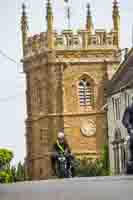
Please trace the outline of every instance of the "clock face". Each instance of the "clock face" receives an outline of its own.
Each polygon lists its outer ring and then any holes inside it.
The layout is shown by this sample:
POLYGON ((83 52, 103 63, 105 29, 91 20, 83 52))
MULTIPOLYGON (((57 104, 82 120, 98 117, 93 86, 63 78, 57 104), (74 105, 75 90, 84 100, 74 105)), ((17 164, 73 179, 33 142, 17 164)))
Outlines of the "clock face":
POLYGON ((93 120, 89 120, 87 121, 82 123, 81 131, 82 135, 89 137, 95 135, 96 131, 96 125, 94 121, 93 120))

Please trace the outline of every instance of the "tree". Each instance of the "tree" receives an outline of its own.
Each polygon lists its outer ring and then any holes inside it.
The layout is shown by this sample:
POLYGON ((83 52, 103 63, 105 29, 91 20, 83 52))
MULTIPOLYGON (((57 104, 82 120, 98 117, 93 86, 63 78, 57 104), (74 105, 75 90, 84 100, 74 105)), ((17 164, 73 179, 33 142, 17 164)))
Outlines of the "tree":
POLYGON ((13 179, 12 176, 10 169, 10 163, 13 158, 13 152, 9 150, 5 149, 0 149, 0 182, 5 183, 12 182, 13 179))
POLYGON ((19 181, 25 181, 26 176, 25 175, 25 168, 23 163, 22 165, 20 161, 17 166, 16 173, 16 180, 19 181))
POLYGON ((10 164, 13 158, 13 152, 9 150, 5 149, 0 149, 0 182, 3 183, 10 183, 20 181, 24 181, 29 179, 26 177, 25 168, 24 163, 23 165, 20 161, 17 165, 18 166, 11 166, 10 164))
POLYGON ((10 165, 10 163, 13 158, 13 152, 9 150, 5 149, 0 149, 0 172, 3 168, 4 169, 10 165))

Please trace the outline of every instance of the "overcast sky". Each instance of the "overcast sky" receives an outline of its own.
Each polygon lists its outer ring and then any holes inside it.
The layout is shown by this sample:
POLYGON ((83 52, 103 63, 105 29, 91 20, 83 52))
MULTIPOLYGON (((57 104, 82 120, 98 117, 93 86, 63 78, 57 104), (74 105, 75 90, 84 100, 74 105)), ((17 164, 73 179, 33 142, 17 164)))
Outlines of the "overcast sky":
MULTIPOLYGON (((18 0, 5 0, 0 2, 0 53, 1 50, 16 61, 17 63, 11 61, 0 54, 0 147, 5 147, 10 149, 14 151, 15 156, 14 163, 18 162, 19 160, 23 161, 25 153, 25 143, 24 139, 25 131, 25 127, 24 123, 25 117, 25 86, 24 75, 20 72, 22 72, 22 66, 19 62, 22 56, 21 47, 20 16, 21 18, 21 6, 22 2, 25 2, 27 6, 28 19, 29 23, 30 33, 31 34, 37 33, 41 31, 45 31, 46 26, 45 17, 46 10, 45 9, 46 0, 24 0, 26 1, 18 0)), ((112 0, 70 0, 71 8, 71 26, 75 29, 84 28, 85 24, 86 10, 86 6, 87 2, 91 2, 91 7, 94 24, 96 28, 107 28, 109 31, 112 27, 112 0)), ((131 0, 120 0, 121 26, 121 47, 131 47, 132 41, 132 34, 133 4, 131 0)), ((59 31, 64 28, 66 28, 65 13, 64 5, 63 0, 53 0, 54 22, 54 27, 59 31)))

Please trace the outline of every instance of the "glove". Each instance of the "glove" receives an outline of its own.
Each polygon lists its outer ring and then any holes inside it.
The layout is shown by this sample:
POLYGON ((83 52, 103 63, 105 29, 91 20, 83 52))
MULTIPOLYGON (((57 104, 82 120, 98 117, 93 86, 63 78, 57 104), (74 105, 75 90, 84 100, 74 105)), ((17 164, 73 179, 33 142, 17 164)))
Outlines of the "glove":
POLYGON ((130 133, 133 134, 133 129, 130 129, 130 133))
POLYGON ((129 135, 132 135, 133 133, 133 129, 129 127, 128 128, 127 130, 129 135))

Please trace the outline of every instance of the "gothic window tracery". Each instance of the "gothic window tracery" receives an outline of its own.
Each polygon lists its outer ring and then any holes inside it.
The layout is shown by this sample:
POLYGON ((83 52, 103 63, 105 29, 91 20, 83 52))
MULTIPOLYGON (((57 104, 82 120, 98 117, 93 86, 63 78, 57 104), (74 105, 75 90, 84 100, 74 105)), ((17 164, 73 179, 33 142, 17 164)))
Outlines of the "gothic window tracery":
POLYGON ((88 80, 89 79, 84 78, 80 80, 79 84, 78 88, 79 86, 79 96, 80 106, 91 106, 92 104, 92 98, 93 94, 92 90, 92 86, 88 80))

